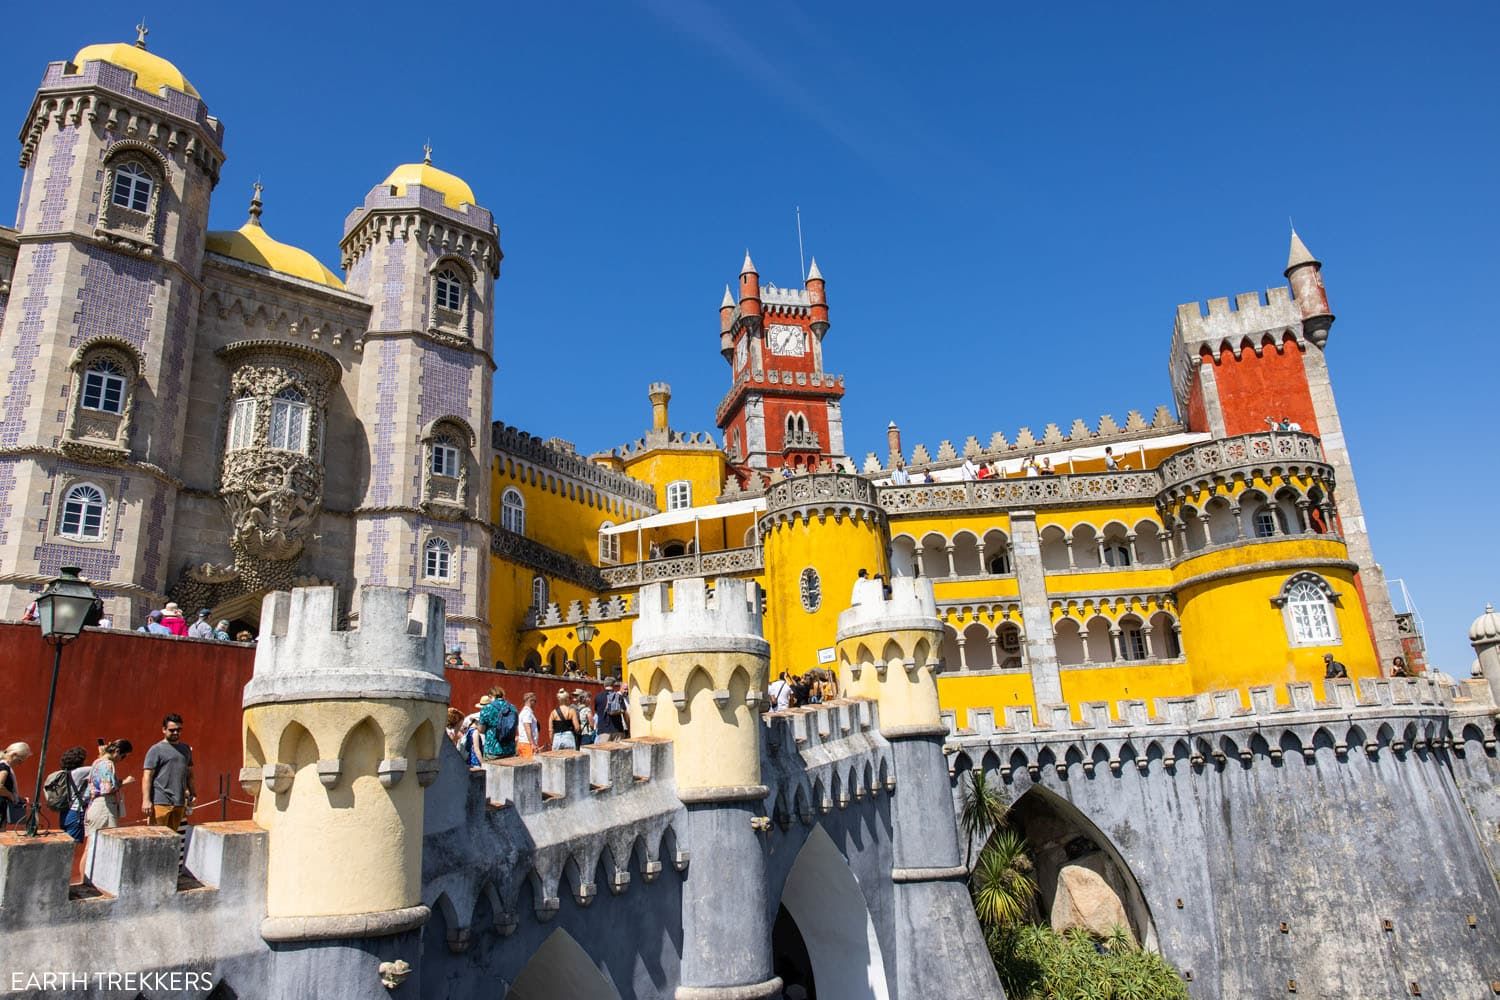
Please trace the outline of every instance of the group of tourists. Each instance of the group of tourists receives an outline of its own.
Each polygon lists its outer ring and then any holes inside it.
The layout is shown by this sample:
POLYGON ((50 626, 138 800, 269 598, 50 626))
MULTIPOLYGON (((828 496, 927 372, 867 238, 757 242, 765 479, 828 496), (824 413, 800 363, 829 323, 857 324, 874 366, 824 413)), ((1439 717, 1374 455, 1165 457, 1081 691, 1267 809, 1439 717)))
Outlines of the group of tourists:
POLYGON ((188 624, 179 605, 174 602, 169 602, 160 609, 150 611, 146 623, 136 631, 148 634, 192 638, 209 641, 227 641, 249 642, 254 640, 253 634, 245 628, 231 634, 231 623, 226 619, 211 622, 211 609, 200 608, 194 623, 188 624))
MULTIPOLYGON (((58 767, 43 779, 43 805, 58 816, 57 825, 76 842, 85 843, 84 878, 92 874, 95 838, 98 831, 119 826, 128 814, 128 787, 137 783, 136 775, 124 773, 124 762, 135 752, 132 740, 125 738, 99 741, 95 758, 90 764, 85 748, 76 745, 59 754, 58 767)), ((162 719, 162 739, 146 751, 141 774, 141 823, 180 831, 195 802, 192 748, 182 740, 183 719, 173 712, 162 719)), ((0 830, 27 825, 32 810, 39 807, 21 794, 16 769, 32 756, 31 747, 18 741, 0 752, 0 830)))
POLYGON ((797 676, 783 670, 768 689, 768 711, 783 712, 792 708, 818 704, 838 698, 837 682, 832 671, 824 669, 813 669, 797 676))
POLYGON ((495 686, 474 705, 474 711, 466 716, 456 707, 448 708, 446 731, 451 742, 464 755, 470 767, 478 767, 487 761, 530 757, 547 750, 577 750, 583 746, 629 738, 629 702, 618 677, 611 677, 591 700, 584 688, 557 690, 554 706, 545 716, 547 730, 544 736, 542 719, 537 712, 537 693, 526 692, 519 709, 507 700, 502 686, 495 686))

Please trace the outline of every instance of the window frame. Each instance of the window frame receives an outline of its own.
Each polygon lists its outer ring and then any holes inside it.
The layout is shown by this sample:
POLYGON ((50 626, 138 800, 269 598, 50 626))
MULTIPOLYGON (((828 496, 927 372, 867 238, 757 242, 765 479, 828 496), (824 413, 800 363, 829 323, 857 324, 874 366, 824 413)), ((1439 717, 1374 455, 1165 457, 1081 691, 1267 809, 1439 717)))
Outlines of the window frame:
POLYGON ((546 608, 550 602, 550 587, 546 577, 539 574, 533 577, 531 587, 532 609, 539 619, 545 612, 546 608))
POLYGON ((432 536, 424 544, 423 572, 425 579, 450 583, 453 579, 453 564, 454 548, 448 540, 440 536, 432 536))
POLYGON ((462 461, 460 448, 449 435, 440 435, 432 439, 429 460, 429 470, 432 475, 452 479, 459 479, 462 461))
POLYGON ((1285 631, 1290 646, 1301 648, 1342 645, 1342 636, 1337 614, 1337 595, 1325 579, 1313 573, 1300 573, 1288 579, 1274 602, 1279 605, 1283 615, 1285 631))
POLYGON ((439 268, 434 275, 434 304, 437 309, 455 313, 462 313, 467 283, 456 267, 450 265, 439 268))
POLYGON ((1277 533, 1277 526, 1275 513, 1271 506, 1267 504, 1256 511, 1252 517, 1252 532, 1254 538, 1267 538, 1274 537, 1277 533))
POLYGON ((92 482, 85 481, 71 484, 65 488, 59 510, 56 532, 60 537, 83 542, 98 542, 104 540, 108 500, 108 494, 103 488, 92 482), (81 500, 76 512, 71 509, 77 494, 92 492, 97 501, 81 500), (98 509, 94 512, 95 530, 92 534, 86 533, 91 506, 96 502, 98 509), (70 531, 68 525, 71 517, 77 520, 74 529, 70 531))
POLYGON ((605 529, 613 527, 615 522, 606 520, 598 528, 598 558, 601 563, 618 563, 620 559, 620 540, 618 534, 606 534, 605 529))
POLYGON ((271 408, 267 431, 266 448, 302 454, 307 454, 311 420, 311 405, 302 391, 292 386, 286 386, 270 399, 271 408), (292 440, 293 420, 294 416, 296 420, 296 440, 295 447, 292 440), (278 428, 278 417, 282 418, 278 428))
POLYGON ((128 392, 128 377, 122 367, 110 357, 100 356, 92 359, 84 367, 80 406, 85 409, 117 416, 123 416, 128 392), (115 394, 115 406, 106 405, 112 388, 115 394), (90 402, 91 391, 95 402, 90 402))
POLYGON ((513 487, 509 487, 503 493, 501 499, 501 527, 521 536, 525 536, 526 505, 524 497, 520 491, 513 487))
POLYGON ((151 171, 137 160, 130 159, 113 166, 110 187, 110 204, 115 207, 145 214, 149 212, 152 198, 158 181, 151 171), (121 202, 122 182, 125 200, 121 202))
POLYGON ((226 451, 231 452, 250 448, 255 445, 255 434, 259 400, 253 396, 241 396, 234 399, 231 411, 228 432, 226 438, 226 451))
POLYGON ((690 480, 683 479, 670 482, 666 485, 665 491, 666 511, 692 509, 692 484, 690 480))

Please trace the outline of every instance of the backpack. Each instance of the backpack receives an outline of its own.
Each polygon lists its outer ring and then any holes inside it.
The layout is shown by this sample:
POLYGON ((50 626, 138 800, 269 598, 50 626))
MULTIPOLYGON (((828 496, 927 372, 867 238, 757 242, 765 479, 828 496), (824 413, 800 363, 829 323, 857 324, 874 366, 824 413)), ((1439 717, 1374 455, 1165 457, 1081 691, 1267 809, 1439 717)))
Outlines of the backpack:
POLYGON ((43 785, 44 799, 47 806, 53 810, 60 813, 68 811, 72 807, 76 792, 67 769, 60 769, 48 775, 43 785))
POLYGON ((609 691, 606 696, 605 706, 607 715, 614 716, 624 715, 627 711, 624 695, 619 691, 609 691))
POLYGON ((498 719, 498 724, 496 728, 496 739, 502 743, 509 742, 515 738, 518 727, 518 714, 513 706, 506 702, 501 702, 500 706, 497 711, 498 719))

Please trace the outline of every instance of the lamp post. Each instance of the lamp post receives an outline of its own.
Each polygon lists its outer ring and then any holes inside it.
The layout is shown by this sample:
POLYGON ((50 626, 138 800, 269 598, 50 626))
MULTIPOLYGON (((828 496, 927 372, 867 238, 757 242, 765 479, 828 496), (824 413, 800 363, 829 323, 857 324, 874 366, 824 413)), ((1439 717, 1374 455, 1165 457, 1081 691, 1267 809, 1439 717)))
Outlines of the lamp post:
POLYGON ((42 798, 42 788, 63 647, 81 633, 86 619, 96 600, 96 595, 89 585, 80 579, 78 567, 61 567, 61 576, 51 581, 36 601, 42 638, 54 647, 54 660, 37 771, 35 790, 26 835, 34 837, 38 834, 38 808, 42 798))
POLYGON ((584 661, 588 663, 588 644, 597 636, 597 629, 589 623, 587 618, 583 617, 575 631, 578 638, 582 644, 584 655, 584 661))

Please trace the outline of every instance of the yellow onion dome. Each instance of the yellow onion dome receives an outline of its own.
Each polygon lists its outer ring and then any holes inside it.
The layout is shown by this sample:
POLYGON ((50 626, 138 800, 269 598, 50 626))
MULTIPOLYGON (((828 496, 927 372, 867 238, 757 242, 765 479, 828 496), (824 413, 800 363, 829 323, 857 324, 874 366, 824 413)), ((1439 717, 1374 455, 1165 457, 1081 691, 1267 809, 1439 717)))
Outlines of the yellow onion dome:
POLYGON ((257 183, 250 209, 250 219, 237 231, 214 231, 207 234, 207 249, 212 252, 331 288, 344 290, 344 282, 307 251, 275 240, 265 231, 260 222, 262 208, 260 197, 261 188, 257 183))
POLYGON ((132 44, 120 42, 89 45, 79 50, 71 62, 79 71, 87 62, 102 61, 135 73, 135 88, 158 95, 163 85, 195 97, 202 96, 171 62, 148 51, 142 41, 132 44))
POLYGON ((404 164, 394 169, 385 180, 384 184, 395 188, 394 194, 399 197, 404 195, 408 186, 417 185, 440 192, 446 206, 459 210, 465 205, 478 205, 477 201, 469 184, 455 175, 432 166, 430 161, 404 164))

